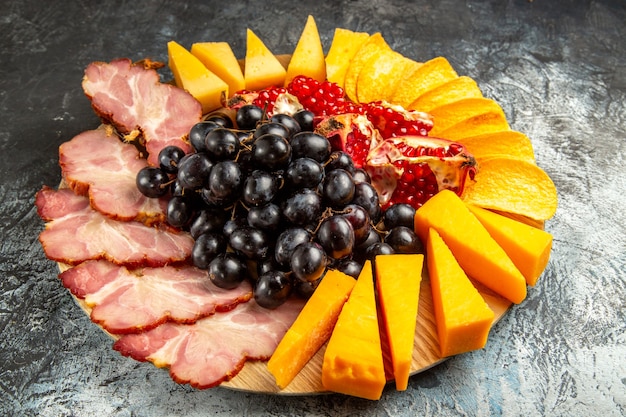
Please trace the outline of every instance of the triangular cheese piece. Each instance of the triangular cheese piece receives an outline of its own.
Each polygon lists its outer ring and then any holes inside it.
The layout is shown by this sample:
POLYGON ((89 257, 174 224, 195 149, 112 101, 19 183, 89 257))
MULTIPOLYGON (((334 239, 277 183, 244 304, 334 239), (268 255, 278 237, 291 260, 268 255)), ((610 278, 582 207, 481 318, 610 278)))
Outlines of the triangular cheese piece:
POLYGON ((508 255, 524 276, 529 285, 534 286, 547 265, 550 255, 553 239, 551 234, 545 231, 485 209, 476 206, 468 205, 468 207, 508 255))
POLYGON ((247 29, 247 45, 244 70, 245 88, 249 90, 259 90, 271 86, 283 86, 286 75, 286 70, 280 62, 261 40, 252 30, 247 29))
POLYGON ((313 17, 309 15, 305 26, 297 44, 287 68, 287 72, 284 84, 286 85, 294 78, 299 75, 311 77, 321 83, 326 80, 326 67, 324 53, 317 26, 313 17))
POLYGON ((375 259, 376 281, 379 303, 390 349, 393 371, 397 390, 407 390, 414 346, 416 325, 424 256, 420 254, 392 254, 377 256, 375 259))
POLYGON ((324 356, 322 368, 322 382, 324 389, 367 399, 376 400, 380 398, 386 382, 377 314, 373 277, 371 261, 366 261, 349 298, 339 316, 337 323, 328 343, 324 356))
POLYGON ((227 42, 203 42, 199 43, 194 43, 191 48, 191 53, 195 56, 211 71, 223 80, 229 85, 229 92, 231 96, 237 92, 245 88, 245 82, 242 70, 230 46, 227 42))
POLYGON ((354 278, 336 270, 329 270, 281 341, 267 364, 268 369, 275 378, 277 385, 281 388, 285 388, 330 337, 339 315, 356 282, 354 278))
POLYGON ((204 64, 182 46, 174 41, 168 42, 169 66, 175 78, 176 85, 186 90, 201 103, 203 113, 205 114, 222 106, 222 101, 228 97, 229 92, 228 85, 221 79, 204 66, 204 64))
POLYGON ((459 265, 453 254, 435 229, 429 228, 427 242, 427 262, 433 298, 433 306, 439 340, 441 357, 445 357, 483 348, 486 343, 494 318, 494 313, 490 308, 459 265))
POLYGON ((441 236, 467 275, 483 284, 505 298, 515 303, 520 303, 525 299, 527 292, 525 279, 506 253, 490 235, 483 225, 469 210, 459 196, 452 191, 445 189, 436 194, 415 212, 415 230, 423 242, 427 240, 429 228, 434 228, 441 236))

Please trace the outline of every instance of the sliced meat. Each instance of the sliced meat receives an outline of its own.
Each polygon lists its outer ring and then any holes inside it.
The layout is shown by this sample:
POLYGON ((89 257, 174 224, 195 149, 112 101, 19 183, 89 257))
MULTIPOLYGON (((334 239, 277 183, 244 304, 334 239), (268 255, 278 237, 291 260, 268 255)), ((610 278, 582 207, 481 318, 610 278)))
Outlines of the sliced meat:
POLYGON ((142 135, 148 154, 148 162, 154 166, 158 165, 158 152, 168 145, 180 146, 187 154, 191 150, 187 137, 192 126, 202 119, 202 109, 200 103, 186 91, 173 85, 161 83, 157 72, 149 66, 135 65, 128 59, 118 59, 109 63, 101 62, 93 62, 86 68, 82 86, 95 111, 104 121, 113 125, 123 134, 131 138, 142 135))
POLYGON ((135 333, 148 330, 168 321, 189 324, 218 312, 229 311, 240 303, 248 301, 252 295, 251 285, 245 281, 235 289, 229 290, 222 289, 211 283, 207 272, 190 266, 175 267, 145 268, 130 271, 124 267, 100 260, 101 261, 88 261, 65 271, 59 275, 64 285, 76 296, 84 300, 91 309, 91 319, 109 332, 115 334, 135 333))
POLYGON ((266 360, 271 356, 276 347, 303 307, 304 301, 296 299, 291 299, 274 310, 264 309, 253 301, 238 305, 235 309, 199 320, 193 325, 166 323, 146 332, 123 336, 113 345, 114 349, 137 360, 153 362, 157 367, 170 366, 170 376, 178 383, 188 383, 192 386, 201 389, 213 387, 236 376, 247 360, 266 360))
POLYGON ((149 266, 154 267, 189 260, 194 242, 190 234, 183 232, 178 233, 168 230, 147 226, 138 222, 124 222, 111 219, 92 209, 87 198, 75 194, 69 189, 55 190, 45 187, 37 193, 35 204, 39 214, 47 223, 39 238, 47 257, 55 261, 75 265, 87 260, 106 259, 116 264, 130 266, 149 266))
POLYGON ((59 161, 65 182, 77 194, 89 196, 90 201, 93 208, 111 218, 124 221, 134 220, 143 222, 149 225, 165 222, 167 202, 165 198, 158 199, 145 197, 136 187, 136 176, 141 169, 148 165, 145 159, 141 158, 138 150, 134 145, 122 142, 110 126, 88 131, 79 134, 69 141, 62 144, 59 149, 59 161))

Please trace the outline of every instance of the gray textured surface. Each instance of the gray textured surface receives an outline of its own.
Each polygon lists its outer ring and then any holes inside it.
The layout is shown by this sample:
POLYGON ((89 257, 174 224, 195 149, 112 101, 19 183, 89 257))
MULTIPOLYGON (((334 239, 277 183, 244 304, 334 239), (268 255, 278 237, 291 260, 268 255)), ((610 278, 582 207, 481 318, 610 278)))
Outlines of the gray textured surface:
POLYGON ((626 214, 625 146, 626 142, 626 3, 622 1, 401 1, 397 0, 269 2, 132 2, 0 0, 0 298, 0 415, 57 416, 349 415, 395 416, 400 415, 482 415, 618 416, 626 414, 626 214), (83 70, 90 61, 121 57, 166 59, 166 42, 172 38, 188 46, 192 41, 229 40, 239 56, 243 55, 246 25, 252 28, 277 53, 290 53, 308 13, 314 15, 327 48, 335 27, 382 33, 394 49, 421 61, 441 54, 450 60, 459 73, 475 78, 486 95, 501 102, 514 128, 531 136, 539 163, 557 184, 560 202, 556 216, 545 226, 555 237, 553 256, 542 279, 523 304, 512 309, 494 329, 485 350, 459 356, 411 378, 407 392, 385 391, 381 400, 374 402, 337 395, 301 397, 268 396, 217 389, 198 391, 172 383, 166 371, 122 357, 111 349, 111 342, 82 312, 56 279, 56 265, 45 259, 36 237, 43 226, 33 207, 33 195, 43 184, 54 185, 61 179, 57 161, 57 145, 98 124, 79 86, 83 70))

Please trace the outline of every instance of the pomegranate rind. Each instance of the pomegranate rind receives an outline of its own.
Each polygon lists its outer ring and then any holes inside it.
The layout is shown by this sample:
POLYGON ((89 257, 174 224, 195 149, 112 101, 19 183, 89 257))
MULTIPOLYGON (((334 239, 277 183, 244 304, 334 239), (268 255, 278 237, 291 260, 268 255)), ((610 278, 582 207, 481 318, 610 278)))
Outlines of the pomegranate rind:
POLYGON ((383 140, 379 132, 369 120, 366 116, 355 113, 345 113, 321 118, 316 125, 315 132, 327 138, 330 142, 333 150, 340 150, 347 153, 352 157, 354 165, 357 169, 363 167, 370 151, 379 144, 383 140))
MULTIPOLYGON (((405 136, 403 137, 387 138, 371 149, 367 159, 365 167, 372 180, 372 184, 378 193, 381 204, 384 207, 393 202, 392 198, 398 186, 398 182, 404 173, 404 168, 396 162, 400 161, 407 162, 411 165, 427 165, 437 181, 437 189, 433 190, 433 194, 444 189, 453 190, 458 196, 462 195, 467 177, 474 177, 476 161, 472 155, 466 151, 462 144, 444 139, 422 136, 405 136), (438 156, 423 154, 412 156, 406 155, 401 149, 406 146, 415 149, 421 148, 438 149, 440 155, 446 155, 453 145, 457 151, 453 156, 438 156)), ((415 205, 420 206, 426 201, 417 201, 415 205)), ((416 182, 424 178, 415 178, 416 182)))

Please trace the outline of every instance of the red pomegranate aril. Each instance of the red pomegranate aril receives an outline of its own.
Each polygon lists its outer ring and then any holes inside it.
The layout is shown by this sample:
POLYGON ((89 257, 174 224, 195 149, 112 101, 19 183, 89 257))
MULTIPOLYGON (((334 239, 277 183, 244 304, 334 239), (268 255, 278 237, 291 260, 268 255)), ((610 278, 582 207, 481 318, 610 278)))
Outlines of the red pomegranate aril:
POLYGON ((355 168, 361 168, 365 162, 369 151, 380 142, 380 134, 365 116, 357 114, 349 113, 323 117, 318 122, 314 130, 329 140, 334 150, 340 150, 346 152, 352 157, 355 168))
POLYGON ((372 184, 379 194, 383 210, 395 203, 408 203, 417 209, 441 189, 450 189, 459 194, 462 192, 465 180, 468 175, 472 177, 475 170, 475 159, 465 151, 463 145, 448 140, 421 136, 389 137, 370 150, 365 167, 372 180, 372 184))

